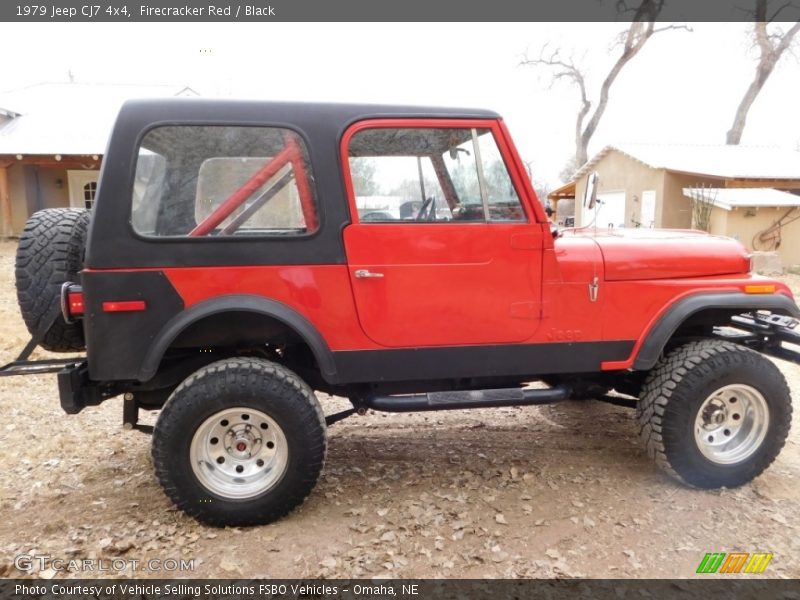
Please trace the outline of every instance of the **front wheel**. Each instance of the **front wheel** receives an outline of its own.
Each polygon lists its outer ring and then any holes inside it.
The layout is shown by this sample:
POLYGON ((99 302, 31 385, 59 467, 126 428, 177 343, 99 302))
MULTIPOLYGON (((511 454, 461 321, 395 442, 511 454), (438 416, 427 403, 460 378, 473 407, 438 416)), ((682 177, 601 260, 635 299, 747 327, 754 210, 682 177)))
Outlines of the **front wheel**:
POLYGON ((646 379, 639 401, 637 412, 642 439, 649 454, 656 464, 671 475, 690 485, 701 488, 735 487, 747 483, 764 471, 777 457, 788 435, 792 412, 790 391, 783 375, 773 363, 755 351, 729 342, 714 340, 701 340, 676 348, 660 361, 646 379))
POLYGON ((303 502, 315 485, 324 463, 326 444, 324 415, 311 389, 296 375, 284 367, 261 359, 235 358, 216 362, 199 370, 180 385, 166 402, 154 430, 152 452, 156 474, 164 490, 177 506, 200 521, 214 526, 237 526, 263 524, 275 521, 303 502))

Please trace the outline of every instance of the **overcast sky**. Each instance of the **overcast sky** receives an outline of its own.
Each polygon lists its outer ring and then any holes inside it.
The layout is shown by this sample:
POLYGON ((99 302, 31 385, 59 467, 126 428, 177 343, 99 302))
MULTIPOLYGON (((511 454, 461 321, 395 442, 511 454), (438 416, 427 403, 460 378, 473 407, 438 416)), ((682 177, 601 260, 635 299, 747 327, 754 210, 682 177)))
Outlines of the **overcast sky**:
MULTIPOLYGON (((585 65, 593 92, 616 54, 611 42, 624 25, 610 23, 592 24, 457 24, 375 23, 351 24, 220 23, 216 24, 79 23, 0 24, 0 55, 4 56, 0 87, 4 91, 44 81, 67 81, 69 72, 80 82, 188 84, 204 95, 291 100, 320 100, 474 106, 496 110, 505 117, 524 160, 533 162, 534 178, 558 186, 558 174, 572 152, 577 92, 564 84, 550 87, 546 72, 518 66, 525 52, 535 57, 545 43, 564 48, 585 65)), ((590 146, 590 154, 613 142, 723 144, 737 105, 752 76, 756 54, 747 36, 748 24, 691 24, 693 32, 671 31, 654 35, 640 54, 625 68, 613 88, 607 113, 590 146)), ((786 55, 752 108, 742 143, 798 148, 800 141, 800 62, 786 55)))

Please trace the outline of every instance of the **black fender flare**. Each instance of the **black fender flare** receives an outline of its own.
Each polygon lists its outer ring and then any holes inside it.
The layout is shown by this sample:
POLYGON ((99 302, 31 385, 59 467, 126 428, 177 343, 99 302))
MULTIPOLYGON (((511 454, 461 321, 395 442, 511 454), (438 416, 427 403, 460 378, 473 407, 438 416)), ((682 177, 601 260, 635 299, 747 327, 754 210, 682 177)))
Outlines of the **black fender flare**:
POLYGON ((324 339, 314 326, 302 315, 285 304, 259 296, 242 294, 217 297, 199 303, 171 318, 161 329, 154 339, 143 361, 138 374, 139 381, 147 381, 155 375, 166 351, 179 334, 195 322, 212 315, 227 312, 251 312, 276 319, 294 331, 308 344, 318 363, 323 377, 327 381, 332 382, 336 381, 337 371, 333 355, 324 339))
POLYGON ((656 364, 666 344, 681 324, 694 314, 707 309, 731 309, 743 312, 751 310, 767 310, 788 315, 800 319, 800 309, 791 298, 782 294, 763 295, 759 294, 747 294, 739 292, 727 293, 702 293, 689 296, 673 304, 658 320, 647 333, 633 363, 633 370, 649 370, 656 364))

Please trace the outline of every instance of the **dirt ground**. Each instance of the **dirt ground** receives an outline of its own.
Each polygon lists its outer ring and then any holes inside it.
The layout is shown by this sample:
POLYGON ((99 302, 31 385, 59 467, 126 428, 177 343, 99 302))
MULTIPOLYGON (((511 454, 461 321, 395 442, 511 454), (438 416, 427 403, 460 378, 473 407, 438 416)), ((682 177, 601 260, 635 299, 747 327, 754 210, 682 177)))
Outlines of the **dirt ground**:
MULTIPOLYGON (((20 553, 64 559, 101 558, 108 570, 93 576, 130 576, 130 566, 117 572, 111 559, 138 560, 140 569, 151 559, 195 559, 189 570, 136 570, 143 577, 567 577, 692 577, 705 552, 774 552, 764 576, 800 578, 800 444, 799 409, 788 443, 775 464, 752 484, 736 490, 700 491, 685 488, 656 471, 638 444, 633 411, 598 402, 566 402, 551 406, 401 415, 371 414, 346 420, 330 427, 327 465, 316 489, 301 508, 277 524, 246 529, 216 529, 202 526, 174 509, 155 481, 149 458, 149 435, 121 428, 121 400, 115 399, 71 417, 61 412, 54 375, 0 378, 0 405, 6 417, 0 427, 0 576, 23 576, 13 563, 20 553)), ((11 360, 28 338, 16 305, 13 281, 13 243, 0 243, 0 360, 11 360)), ((800 390, 800 367, 779 363, 795 392, 800 390)), ((324 409, 330 413, 348 406, 344 400, 320 396, 324 409)), ((36 566, 32 577, 78 576, 36 566)), ((800 291, 800 277, 788 276, 795 290, 800 291)))

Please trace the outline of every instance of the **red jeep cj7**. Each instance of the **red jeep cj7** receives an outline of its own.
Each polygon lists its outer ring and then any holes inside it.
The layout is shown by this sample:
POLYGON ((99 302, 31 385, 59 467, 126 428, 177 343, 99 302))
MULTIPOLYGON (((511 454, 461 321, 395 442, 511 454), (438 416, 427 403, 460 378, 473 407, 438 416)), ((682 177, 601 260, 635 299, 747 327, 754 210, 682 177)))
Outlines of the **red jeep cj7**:
MULTIPOLYGON (((327 426, 359 410, 418 411, 538 404, 585 396, 636 407, 646 452, 659 466, 689 485, 705 488, 742 485, 761 473, 777 456, 787 437, 791 414, 790 392, 782 374, 763 353, 796 360, 799 355, 781 344, 800 340, 794 329, 799 312, 786 285, 751 274, 749 253, 736 241, 695 232, 634 230, 552 229, 500 117, 491 111, 416 107, 174 100, 129 102, 122 108, 109 143, 93 213, 59 208, 34 213, 20 241, 16 268, 19 303, 33 338, 21 357, 3 369, 3 375, 57 370, 62 407, 70 414, 122 394, 125 425, 137 428, 138 408, 163 408, 153 432, 153 460, 159 481, 177 506, 206 523, 221 525, 265 524, 284 515, 309 495, 323 467, 327 426), (314 391, 348 397, 354 409, 325 417, 314 391), (36 344, 53 351, 86 351, 85 358, 26 361, 36 344)), ((593 206, 594 176, 585 202, 593 206)))

